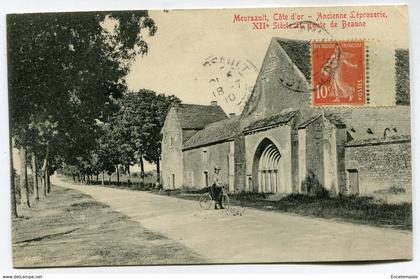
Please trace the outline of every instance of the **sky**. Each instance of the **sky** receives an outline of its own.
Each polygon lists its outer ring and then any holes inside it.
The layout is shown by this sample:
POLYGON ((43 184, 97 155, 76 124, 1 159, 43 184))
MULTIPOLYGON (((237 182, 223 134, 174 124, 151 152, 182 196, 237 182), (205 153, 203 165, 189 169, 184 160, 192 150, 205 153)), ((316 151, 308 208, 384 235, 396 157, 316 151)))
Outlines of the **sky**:
POLYGON ((133 64, 127 79, 130 90, 137 90, 143 88, 154 90, 159 93, 174 94, 180 98, 184 103, 209 104, 211 100, 217 100, 226 113, 240 113, 244 102, 237 104, 242 100, 249 96, 250 90, 254 84, 267 48, 272 37, 277 37, 306 40, 315 39, 370 39, 379 38, 391 40, 398 46, 407 47, 408 43, 406 10, 392 7, 392 6, 377 8, 367 6, 356 10, 361 12, 378 11, 386 11, 388 16, 386 21, 382 19, 366 20, 367 28, 347 29, 332 29, 328 27, 329 20, 324 20, 327 24, 327 29, 330 34, 292 30, 275 30, 271 28, 264 30, 253 30, 251 22, 239 22, 233 23, 234 15, 238 14, 242 16, 267 15, 269 24, 273 24, 274 15, 285 14, 289 15, 289 23, 293 22, 290 17, 293 13, 316 18, 318 12, 328 13, 345 12, 351 12, 355 7, 345 8, 330 7, 326 8, 293 8, 251 9, 171 10, 167 12, 152 10, 148 14, 155 22, 158 28, 157 32, 154 37, 145 37, 149 47, 149 53, 143 57, 139 56, 133 64), (233 71, 235 81, 240 78, 239 82, 229 82, 226 77, 226 68, 220 69, 227 63, 216 63, 210 67, 202 66, 208 57, 223 57, 225 61, 230 60, 240 61, 254 66, 252 70, 240 71, 233 71), (223 94, 217 94, 219 86, 223 89, 223 94), (218 83, 209 81, 215 78, 219 78, 218 83), (235 101, 231 101, 233 93, 235 101))
MULTIPOLYGON (((159 28, 153 37, 144 36, 150 51, 145 55, 136 57, 126 78, 129 90, 149 89, 159 93, 174 94, 185 103, 209 105, 211 101, 216 100, 226 113, 240 114, 254 84, 269 44, 273 37, 304 40, 319 39, 332 39, 341 40, 358 39, 375 40, 379 38, 391 41, 394 46, 408 48, 407 16, 405 8, 364 6, 356 8, 352 7, 327 7, 244 9, 170 10, 166 12, 159 10, 150 10, 149 15, 159 28), (282 22, 292 24, 291 15, 303 15, 305 19, 316 18, 318 13, 349 13, 355 10, 361 12, 386 11, 388 19, 364 19, 367 23, 367 28, 345 29, 328 27, 329 20, 325 20, 328 34, 304 30, 284 29, 276 30, 272 28, 275 16, 288 15, 289 19, 282 22), (256 30, 251 22, 234 22, 234 15, 247 16, 267 16, 270 29, 256 30)), ((156 167, 147 163, 146 170, 152 170, 156 167)), ((137 165, 132 171, 138 171, 137 165)), ((378 82, 383 83, 382 77, 378 82)))
MULTIPOLYGON (((378 8, 370 6, 356 8, 360 12, 385 11, 388 19, 365 19, 367 28, 345 29, 328 27, 329 20, 324 20, 329 34, 306 31, 289 30, 268 28, 263 30, 254 30, 251 22, 234 22, 234 15, 249 16, 267 15, 270 24, 274 23, 274 15, 289 15, 288 20, 282 22, 292 23, 291 14, 302 15, 307 19, 309 17, 316 18, 319 12, 326 14, 331 13, 346 12, 351 13, 355 8, 319 7, 293 8, 253 9, 172 10, 166 12, 158 10, 149 10, 149 15, 155 22, 158 28, 154 37, 144 37, 149 46, 149 51, 146 55, 137 57, 126 79, 130 90, 149 89, 158 93, 173 94, 180 98, 184 103, 202 104, 207 105, 215 99, 227 114, 231 113, 240 114, 246 99, 249 95, 256 79, 267 49, 272 37, 306 40, 317 39, 375 39, 379 38, 389 40, 397 47, 408 48, 407 17, 405 8, 396 8, 392 6, 378 8), (231 70, 232 78, 227 77, 230 68, 226 61, 235 61, 241 65, 231 70), (213 59, 217 61, 209 66, 203 66, 213 59), (243 70, 247 65, 249 69, 243 70)), ((147 165, 146 169, 154 169, 154 165, 147 165)), ((377 82, 382 83, 383 79, 377 82)))

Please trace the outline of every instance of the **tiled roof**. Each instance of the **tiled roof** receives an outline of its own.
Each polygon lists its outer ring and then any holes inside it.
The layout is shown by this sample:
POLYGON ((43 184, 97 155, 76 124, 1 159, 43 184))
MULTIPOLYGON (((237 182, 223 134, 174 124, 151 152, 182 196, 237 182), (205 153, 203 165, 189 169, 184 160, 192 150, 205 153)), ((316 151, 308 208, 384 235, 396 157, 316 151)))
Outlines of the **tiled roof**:
POLYGON ((308 126, 316 120, 322 116, 322 114, 317 114, 313 116, 301 123, 298 127, 300 129, 306 128, 308 126))
POLYGON ((177 115, 182 129, 200 129, 204 128, 208 124, 220 121, 228 118, 227 116, 221 107, 217 105, 206 105, 184 104, 180 104, 176 106, 177 115))
MULTIPOLYGON (((346 128, 350 139, 356 141, 361 141, 371 139, 379 139, 384 138, 385 130, 388 130, 388 137, 394 137, 410 135, 410 106, 394 106, 396 107, 370 108, 355 108, 351 109, 345 108, 330 108, 324 109, 324 115, 331 123, 340 128, 346 128)), ((300 129, 305 128, 321 116, 323 114, 319 113, 301 123, 298 127, 300 129)))
POLYGON ((346 147, 359 146, 368 145, 372 145, 388 143, 400 142, 404 141, 407 142, 411 141, 411 136, 409 135, 398 135, 400 136, 395 136, 383 138, 372 138, 361 140, 354 140, 350 141, 345 144, 346 147))
POLYGON ((280 45, 287 54, 292 61, 299 69, 308 81, 312 80, 311 79, 311 73, 310 50, 310 42, 308 41, 293 40, 280 38, 275 38, 280 45))
POLYGON ((339 128, 345 128, 346 126, 342 119, 339 115, 332 113, 325 113, 324 116, 327 119, 334 125, 339 128))
POLYGON ((189 149, 214 143, 232 139, 233 138, 241 133, 240 120, 239 116, 233 118, 224 120, 207 125, 204 129, 201 130, 196 133, 183 144, 183 149, 189 149))
MULTIPOLYGON (((324 116, 327 119, 334 125, 339 128, 344 128, 347 126, 337 114, 329 113, 325 113, 324 116)), ((316 114, 300 124, 298 127, 300 129, 305 128, 320 117, 323 115, 321 114, 316 114)))
POLYGON ((272 126, 289 122, 298 112, 298 110, 292 110, 290 111, 282 112, 282 113, 264 118, 253 122, 251 124, 244 128, 244 132, 250 131, 262 128, 264 128, 272 126))
POLYGON ((299 83, 304 91, 309 88, 309 84, 311 80, 310 42, 308 41, 286 39, 278 37, 272 37, 269 45, 261 65, 259 73, 252 91, 246 102, 243 110, 241 114, 243 116, 249 116, 256 108, 262 95, 269 90, 277 90, 281 92, 283 88, 282 82, 278 83, 266 83, 262 80, 281 80, 284 71, 293 76, 297 79, 295 83, 299 80, 299 83), (291 72, 291 68, 295 69, 303 75, 291 72))
POLYGON ((345 123, 348 133, 353 140, 359 140, 383 138, 386 129, 390 129, 390 135, 393 136, 410 135, 410 106, 397 106, 393 107, 387 107, 377 108, 373 107, 369 108, 357 108, 353 109, 343 108, 327 108, 325 114, 331 113, 340 117, 341 121, 345 123))

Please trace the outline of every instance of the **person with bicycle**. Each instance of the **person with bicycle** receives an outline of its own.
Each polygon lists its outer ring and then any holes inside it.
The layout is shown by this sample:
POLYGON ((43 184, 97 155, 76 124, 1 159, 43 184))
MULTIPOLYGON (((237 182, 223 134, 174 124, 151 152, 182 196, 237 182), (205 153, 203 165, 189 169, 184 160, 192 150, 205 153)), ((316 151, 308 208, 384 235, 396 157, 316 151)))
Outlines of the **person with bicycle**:
POLYGON ((212 197, 215 201, 215 210, 220 209, 224 209, 223 204, 223 188, 222 179, 220 173, 221 168, 219 166, 215 166, 214 171, 212 187, 211 186, 212 197), (219 208, 218 207, 219 204, 219 208))

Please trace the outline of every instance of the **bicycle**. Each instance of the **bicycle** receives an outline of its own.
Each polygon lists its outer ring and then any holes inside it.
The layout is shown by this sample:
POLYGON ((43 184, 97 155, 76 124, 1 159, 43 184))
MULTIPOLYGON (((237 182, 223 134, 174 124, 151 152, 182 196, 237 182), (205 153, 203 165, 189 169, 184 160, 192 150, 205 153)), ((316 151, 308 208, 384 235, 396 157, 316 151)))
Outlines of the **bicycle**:
MULTIPOLYGON (((200 207, 207 210, 208 209, 213 206, 215 206, 216 200, 213 199, 212 188, 213 187, 209 187, 209 190, 205 193, 200 196, 199 201, 200 207)), ((228 210, 230 205, 229 203, 229 199, 228 195, 225 191, 225 187, 222 187, 222 204, 225 210, 228 210)))

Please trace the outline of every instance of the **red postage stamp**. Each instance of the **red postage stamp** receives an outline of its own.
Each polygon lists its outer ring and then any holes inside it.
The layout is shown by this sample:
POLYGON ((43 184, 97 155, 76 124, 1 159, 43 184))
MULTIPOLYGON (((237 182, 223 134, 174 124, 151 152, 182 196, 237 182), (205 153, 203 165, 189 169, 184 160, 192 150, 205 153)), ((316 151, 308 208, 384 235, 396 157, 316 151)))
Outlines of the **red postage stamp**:
POLYGON ((358 106, 366 104, 366 89, 365 66, 365 44, 363 40, 347 41, 314 41, 311 43, 312 55, 312 104, 316 106, 329 105, 353 105, 358 106))

